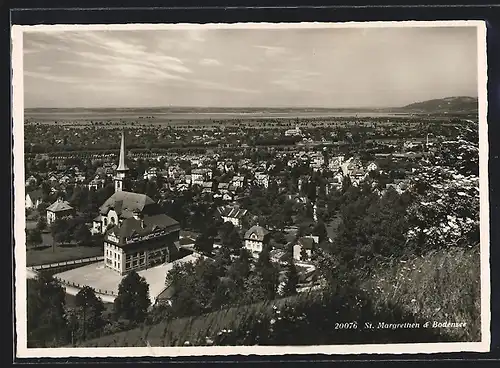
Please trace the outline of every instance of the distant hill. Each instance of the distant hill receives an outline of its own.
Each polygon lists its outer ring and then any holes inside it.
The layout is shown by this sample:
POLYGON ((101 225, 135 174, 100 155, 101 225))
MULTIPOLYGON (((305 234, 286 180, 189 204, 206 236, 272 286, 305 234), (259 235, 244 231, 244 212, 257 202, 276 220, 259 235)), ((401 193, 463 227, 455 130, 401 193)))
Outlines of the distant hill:
POLYGON ((399 112, 418 113, 473 113, 478 111, 478 98, 465 96, 458 96, 454 97, 449 97, 440 99, 436 99, 413 103, 397 109, 399 112))

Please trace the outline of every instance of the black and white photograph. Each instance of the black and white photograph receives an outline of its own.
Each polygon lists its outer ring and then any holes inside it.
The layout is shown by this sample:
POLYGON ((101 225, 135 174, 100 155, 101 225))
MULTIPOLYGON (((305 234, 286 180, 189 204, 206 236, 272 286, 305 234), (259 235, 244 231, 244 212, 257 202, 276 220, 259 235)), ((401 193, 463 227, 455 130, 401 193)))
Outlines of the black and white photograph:
POLYGON ((15 313, 18 357, 62 357, 329 354, 489 351, 490 333, 488 159, 486 108, 486 32, 484 22, 475 21, 414 22, 64 25, 12 26, 15 260, 15 313))

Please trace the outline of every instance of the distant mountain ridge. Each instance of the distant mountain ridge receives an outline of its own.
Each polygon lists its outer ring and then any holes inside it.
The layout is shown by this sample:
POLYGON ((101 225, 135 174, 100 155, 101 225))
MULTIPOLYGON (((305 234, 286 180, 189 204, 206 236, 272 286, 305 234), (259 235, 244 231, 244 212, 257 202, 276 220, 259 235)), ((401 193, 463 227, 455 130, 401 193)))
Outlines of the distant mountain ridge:
POLYGON ((454 96, 445 98, 428 100, 414 103, 404 106, 398 109, 400 111, 409 112, 432 113, 445 113, 443 112, 451 113, 474 112, 478 111, 478 97, 460 96, 454 96))

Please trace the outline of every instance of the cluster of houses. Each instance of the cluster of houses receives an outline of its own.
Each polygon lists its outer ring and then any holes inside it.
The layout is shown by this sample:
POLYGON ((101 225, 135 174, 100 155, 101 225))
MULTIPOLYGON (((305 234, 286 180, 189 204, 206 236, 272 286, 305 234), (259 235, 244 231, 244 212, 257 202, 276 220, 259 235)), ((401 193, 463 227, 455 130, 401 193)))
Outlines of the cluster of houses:
MULTIPOLYGON (((279 263, 283 262, 286 255, 286 248, 291 247, 292 251, 292 256, 295 261, 303 262, 307 263, 310 260, 315 249, 320 246, 318 237, 311 235, 300 237, 295 237, 292 233, 292 236, 289 236, 290 240, 287 243, 284 248, 276 249, 271 250, 270 255, 271 259, 279 263)), ((251 253, 253 257, 258 257, 264 248, 264 247, 269 245, 271 232, 263 227, 256 224, 244 233, 244 247, 251 253)))
MULTIPOLYGON (((293 250, 293 256, 294 260, 299 261, 306 262, 310 259, 315 248, 319 246, 319 237, 310 235, 301 237, 295 237, 297 229, 291 228, 286 230, 288 241, 285 247, 291 247, 293 250)), ((264 248, 269 245, 272 235, 271 231, 260 225, 254 225, 245 232, 243 238, 243 245, 254 257, 258 257, 264 248)), ((217 208, 217 214, 223 221, 232 223, 236 228, 241 230, 244 227, 245 219, 251 216, 248 210, 241 208, 237 205, 227 205, 217 208)), ((282 249, 273 249, 271 252, 271 258, 277 262, 281 262, 285 256, 286 252, 282 249)))
MULTIPOLYGON (((242 193, 243 189, 253 184, 268 188, 271 181, 276 182, 278 186, 284 184, 286 177, 276 175, 275 164, 267 161, 256 162, 248 158, 239 157, 233 160, 221 157, 216 152, 210 155, 204 154, 196 154, 171 156, 167 163, 161 164, 161 159, 157 158, 158 164, 153 163, 142 175, 144 179, 151 180, 161 176, 165 180, 161 191, 173 191, 180 192, 185 191, 194 186, 200 187, 203 194, 208 195, 215 199, 220 199, 226 203, 235 202, 242 193), (223 177, 214 178, 214 162, 217 170, 222 173, 223 177), (189 163, 189 170, 182 163, 189 163)), ((315 171, 320 171, 326 170, 333 174, 326 183, 327 194, 342 187, 345 178, 349 177, 351 184, 357 186, 369 177, 371 172, 380 172, 378 165, 374 162, 363 165, 360 159, 356 157, 337 156, 326 158, 322 151, 312 151, 301 150, 286 153, 282 152, 276 152, 275 158, 282 161, 289 167, 307 164, 315 171)), ((87 177, 85 173, 76 166, 59 165, 58 170, 26 178, 26 185, 32 188, 40 185, 41 181, 48 183, 53 194, 63 192, 68 185, 84 185, 91 189, 97 190, 105 186, 107 182, 112 182, 117 165, 111 162, 106 162, 97 168, 93 177, 87 177)), ((67 202, 59 200, 47 207, 47 219, 49 223, 60 217, 69 216, 75 211, 67 202)), ((25 205, 26 209, 36 209, 42 202, 42 190, 39 188, 26 194, 25 205)), ((395 180, 378 193, 382 195, 386 189, 392 188, 401 193, 408 189, 409 185, 408 180, 395 180)), ((222 217, 231 222, 236 226, 242 225, 235 214, 241 214, 242 210, 221 214, 222 217)), ((299 193, 310 177, 302 175, 299 179, 299 193)))

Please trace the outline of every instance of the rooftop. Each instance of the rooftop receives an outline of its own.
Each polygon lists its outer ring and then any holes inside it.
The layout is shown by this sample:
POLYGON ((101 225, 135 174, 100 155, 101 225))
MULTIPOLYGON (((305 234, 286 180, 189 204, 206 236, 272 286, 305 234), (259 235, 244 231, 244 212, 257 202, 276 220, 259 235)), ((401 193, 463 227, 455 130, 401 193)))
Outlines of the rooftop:
POLYGON ((112 209, 116 211, 118 215, 123 218, 128 218, 133 216, 134 212, 145 213, 158 213, 159 209, 157 203, 144 194, 135 193, 126 191, 118 191, 108 198, 100 208, 100 213, 105 215, 112 209))
POLYGON ((68 211, 73 210, 73 207, 69 205, 68 201, 58 200, 57 201, 50 205, 47 209, 47 211, 54 212, 68 211))
POLYGON ((180 223, 165 214, 158 214, 156 215, 148 216, 138 219, 131 217, 124 220, 120 226, 116 225, 108 230, 107 234, 114 234, 119 240, 119 244, 124 245, 128 243, 135 243, 134 238, 138 239, 147 235, 154 234, 158 236, 166 235, 177 227, 180 223))
POLYGON ((265 236, 269 234, 268 230, 258 225, 255 225, 250 228, 245 234, 245 239, 251 239, 253 234, 254 236, 255 234, 255 240, 263 241, 265 237, 265 236))

